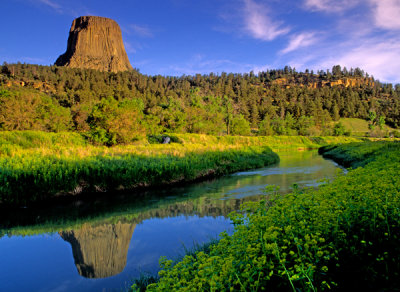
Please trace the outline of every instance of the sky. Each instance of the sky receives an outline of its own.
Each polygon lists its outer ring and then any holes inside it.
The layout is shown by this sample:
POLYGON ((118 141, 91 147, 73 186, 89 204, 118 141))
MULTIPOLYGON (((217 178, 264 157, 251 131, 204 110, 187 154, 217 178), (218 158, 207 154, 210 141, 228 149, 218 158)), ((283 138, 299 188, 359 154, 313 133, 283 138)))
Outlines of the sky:
POLYGON ((1 0, 2 14, 0 49, 0 62, 13 63, 17 62, 50 65, 66 50, 69 29, 74 18, 85 15, 95 15, 114 19, 120 26, 125 47, 132 66, 144 74, 173 76, 215 73, 235 73, 256 72, 282 68, 287 65, 293 67, 298 71, 311 70, 327 70, 338 64, 349 69, 358 67, 383 82, 400 83, 400 0, 151 0, 115 0, 111 1, 97 0, 1 0))

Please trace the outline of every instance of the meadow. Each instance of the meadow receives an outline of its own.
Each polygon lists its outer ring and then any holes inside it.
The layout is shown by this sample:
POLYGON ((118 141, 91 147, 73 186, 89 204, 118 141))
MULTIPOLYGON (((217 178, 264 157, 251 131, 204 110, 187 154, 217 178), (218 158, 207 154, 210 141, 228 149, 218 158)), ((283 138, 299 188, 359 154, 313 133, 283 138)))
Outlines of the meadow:
MULTIPOLYGON (((240 212, 232 213, 231 218, 235 225, 235 231, 232 235, 222 234, 221 240, 206 250, 185 256, 181 261, 174 262, 163 257, 160 261, 162 269, 156 283, 150 284, 146 287, 147 291, 194 291, 200 289, 206 291, 321 291, 325 290, 342 291, 393 291, 399 287, 400 257, 400 177, 400 144, 396 142, 365 142, 323 147, 320 153, 354 168, 345 175, 339 175, 333 182, 328 182, 317 189, 297 189, 289 195, 280 196, 273 188, 266 190, 265 201, 245 204, 240 212)), ((135 283, 131 289, 139 290, 135 283)))
POLYGON ((86 141, 84 137, 76 133, 47 133, 35 131, 5 131, 0 133, 0 201, 4 204, 23 205, 61 195, 72 195, 87 191, 98 191, 121 190, 191 181, 203 178, 217 176, 242 170, 257 168, 278 162, 280 157, 272 151, 278 151, 314 148, 334 143, 344 143, 361 140, 348 137, 284 137, 257 137, 211 136, 196 134, 170 134, 172 144, 158 144, 159 137, 138 141, 134 144, 109 147, 92 145, 86 141))

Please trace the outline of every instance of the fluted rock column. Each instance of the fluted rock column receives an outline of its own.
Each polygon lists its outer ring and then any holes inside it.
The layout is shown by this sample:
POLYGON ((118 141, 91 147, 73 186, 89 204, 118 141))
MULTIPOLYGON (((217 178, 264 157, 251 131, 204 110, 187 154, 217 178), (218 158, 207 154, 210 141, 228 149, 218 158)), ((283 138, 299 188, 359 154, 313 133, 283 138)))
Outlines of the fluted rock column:
POLYGON ((55 65, 76 68, 96 69, 102 71, 115 72, 131 70, 132 68, 125 50, 119 25, 114 20, 107 18, 95 16, 82 16, 73 21, 69 34, 67 46, 67 51, 56 60, 55 65))

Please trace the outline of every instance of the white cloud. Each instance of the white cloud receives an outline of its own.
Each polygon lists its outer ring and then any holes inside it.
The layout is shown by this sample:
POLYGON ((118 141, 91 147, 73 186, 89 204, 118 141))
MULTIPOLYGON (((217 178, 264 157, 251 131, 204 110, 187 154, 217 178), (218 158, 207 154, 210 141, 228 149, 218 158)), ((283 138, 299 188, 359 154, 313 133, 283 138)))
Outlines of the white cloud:
POLYGON ((369 34, 373 34, 375 30, 374 26, 365 24, 365 20, 369 17, 361 13, 361 15, 357 15, 350 17, 343 17, 338 19, 335 27, 333 31, 326 34, 327 35, 333 35, 338 34, 345 35, 348 39, 352 38, 353 39, 358 39, 365 36, 369 34))
POLYGON ((396 82, 400 82, 400 39, 389 39, 381 38, 383 39, 367 40, 348 52, 344 52, 342 56, 338 59, 336 63, 349 67, 359 67, 382 81, 396 82))
POLYGON ((377 26, 384 29, 396 30, 400 29, 400 0, 370 0, 373 7, 374 20, 376 25, 377 26))
POLYGON ((357 5, 360 1, 361 0, 305 0, 305 5, 306 9, 309 9, 313 11, 334 12, 339 12, 347 10, 352 8, 357 5))
POLYGON ((346 66, 348 69, 358 67, 384 82, 398 83, 400 79, 400 37, 393 31, 400 30, 400 0, 304 0, 304 7, 310 11, 328 13, 337 13, 330 29, 324 31, 324 38, 317 39, 315 35, 308 36, 299 35, 295 37, 291 37, 287 47, 280 51, 280 63, 285 63, 295 67, 299 70, 310 69, 318 70, 330 68, 334 65, 346 66), (312 53, 299 49, 313 44, 312 53), (289 59, 285 58, 287 52, 292 52, 289 59), (387 31, 377 31, 376 28, 380 28, 387 31), (349 10, 358 7, 349 14, 349 10))
POLYGON ((257 65, 253 67, 251 71, 252 71, 257 74, 261 72, 265 72, 270 69, 276 69, 275 67, 268 65, 257 65))
POLYGON ((338 64, 349 69, 358 67, 383 82, 399 83, 400 79, 400 37, 394 38, 390 38, 387 34, 374 37, 368 36, 361 38, 348 40, 339 44, 331 43, 320 44, 314 51, 312 55, 301 53, 295 55, 292 61, 286 62, 292 66, 294 66, 298 69, 303 70, 306 68, 317 70, 323 69, 324 70, 329 69, 338 64))
POLYGON ((62 7, 57 3, 52 0, 39 0, 40 3, 44 4, 57 11, 58 12, 62 12, 62 7))
POLYGON ((270 18, 268 9, 264 5, 258 4, 252 0, 243 0, 244 4, 244 19, 245 31, 247 32, 254 38, 266 41, 270 41, 281 35, 287 34, 289 32, 289 28, 285 27, 282 27, 282 23, 272 21, 272 19, 270 18))
POLYGON ((151 29, 146 26, 143 26, 135 24, 131 24, 129 27, 133 34, 143 37, 146 37, 150 38, 154 36, 153 31, 152 33, 151 29))
POLYGON ((281 54, 285 54, 290 52, 295 51, 301 48, 307 47, 317 42, 318 38, 316 37, 314 32, 305 32, 303 33, 299 33, 301 34, 291 36, 288 46, 284 49, 280 51, 281 54))
POLYGON ((24 61, 29 62, 27 63, 32 63, 37 64, 46 63, 46 61, 50 61, 48 62, 51 63, 51 61, 41 58, 31 57, 21 57, 21 60, 24 61))
POLYGON ((227 59, 208 59, 206 55, 200 54, 194 54, 190 59, 179 64, 174 65, 167 68, 161 68, 161 71, 170 72, 172 71, 174 75, 178 76, 183 74, 190 75, 200 74, 219 73, 225 72, 234 73, 242 73, 251 71, 255 66, 254 64, 248 64, 234 61, 227 59))
POLYGON ((134 53, 133 54, 137 52, 137 50, 135 48, 130 42, 124 41, 124 45, 126 50, 126 52, 130 53, 134 53))
POLYGON ((57 13, 66 15, 70 15, 74 17, 76 17, 84 15, 98 15, 95 12, 88 9, 82 4, 77 4, 71 5, 71 1, 63 0, 29 0, 33 3, 37 5, 44 5, 53 10, 57 13))

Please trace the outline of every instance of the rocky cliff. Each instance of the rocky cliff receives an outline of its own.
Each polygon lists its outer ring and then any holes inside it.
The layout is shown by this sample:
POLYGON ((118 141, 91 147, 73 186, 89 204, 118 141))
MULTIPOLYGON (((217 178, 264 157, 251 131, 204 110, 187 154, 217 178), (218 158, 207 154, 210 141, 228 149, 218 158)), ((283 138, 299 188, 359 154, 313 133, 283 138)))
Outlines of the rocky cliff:
POLYGON ((119 25, 113 20, 108 18, 93 16, 82 16, 73 21, 69 34, 67 46, 67 51, 56 60, 55 65, 76 68, 98 69, 102 71, 115 72, 131 70, 132 68, 127 55, 123 44, 121 31, 119 25))
POLYGON ((373 78, 367 77, 344 77, 339 79, 331 80, 320 80, 317 76, 313 76, 308 80, 304 80, 302 79, 298 80, 294 77, 288 78, 283 77, 275 79, 270 82, 270 86, 273 85, 277 85, 284 88, 297 87, 319 88, 328 87, 334 87, 338 86, 345 87, 360 87, 364 86, 375 87, 375 82, 373 78))
POLYGON ((123 223, 119 222, 116 224, 107 224, 96 226, 91 226, 88 224, 84 224, 81 229, 60 232, 60 235, 63 239, 71 244, 74 260, 79 274, 87 278, 103 278, 112 276, 122 272, 126 265, 128 249, 136 224, 123 223))

